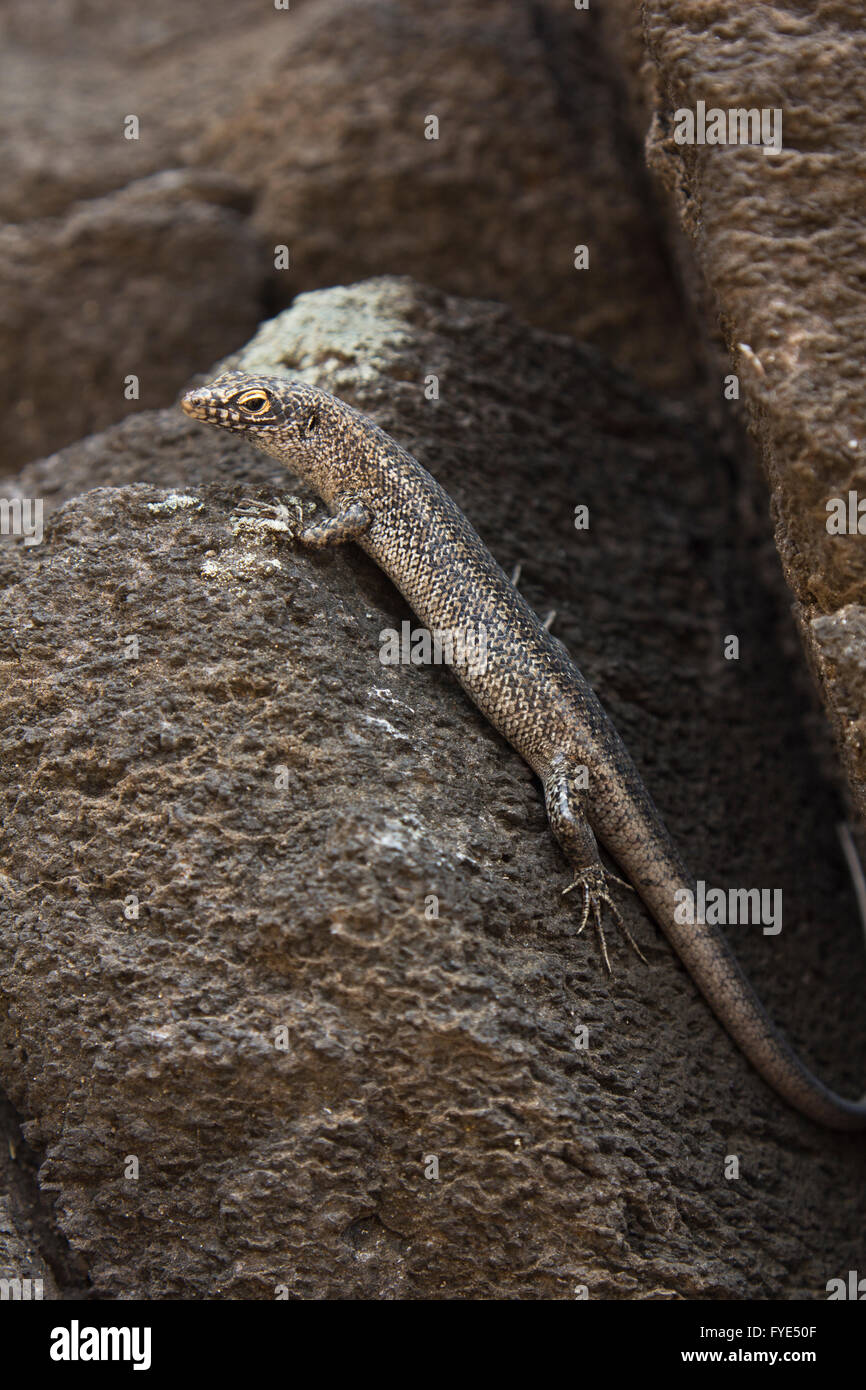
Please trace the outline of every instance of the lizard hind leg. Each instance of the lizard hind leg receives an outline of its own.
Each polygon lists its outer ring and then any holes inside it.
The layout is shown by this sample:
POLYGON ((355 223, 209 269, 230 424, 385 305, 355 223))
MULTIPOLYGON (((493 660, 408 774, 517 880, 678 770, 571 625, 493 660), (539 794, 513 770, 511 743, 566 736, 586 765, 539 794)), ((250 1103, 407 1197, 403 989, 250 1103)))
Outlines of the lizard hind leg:
POLYGON ((612 973, 603 926, 603 909, 607 907, 635 953, 646 963, 646 958, 630 932, 609 892, 608 882, 617 883, 631 890, 631 886, 605 869, 601 861, 598 845, 582 805, 583 793, 574 775, 558 770, 549 775, 544 781, 546 809, 551 828, 575 873, 574 881, 562 891, 564 895, 580 888, 583 901, 582 921, 577 934, 582 932, 592 917, 606 969, 612 973))

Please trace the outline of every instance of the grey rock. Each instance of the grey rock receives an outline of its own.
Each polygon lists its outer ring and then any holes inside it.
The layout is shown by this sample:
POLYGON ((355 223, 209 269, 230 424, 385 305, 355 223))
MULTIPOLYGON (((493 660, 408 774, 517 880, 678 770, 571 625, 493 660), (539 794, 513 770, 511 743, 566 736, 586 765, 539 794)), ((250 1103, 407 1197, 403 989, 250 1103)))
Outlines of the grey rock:
POLYGON ((6 425, 0 445, 0 472, 15 470, 31 459, 115 421, 129 411, 168 403, 192 371, 199 370, 250 332, 258 320, 264 278, 260 246, 249 222, 249 196, 240 184, 223 174, 181 170, 155 175, 114 194, 76 206, 60 216, 0 228, 0 405, 6 425), (130 374, 139 378, 138 398, 125 399, 125 382, 130 374))
POLYGON ((201 137, 202 126, 231 111, 248 85, 250 75, 297 14, 278 12, 257 0, 187 0, 182 7, 167 0, 149 0, 147 6, 119 6, 112 0, 57 0, 39 10, 27 0, 7 0, 0 11, 0 99, 4 136, 0 151, 0 218, 18 223, 62 215, 74 202, 97 198, 159 171, 186 163, 185 146, 201 137), (125 138, 126 116, 139 117, 138 139, 125 138))
POLYGON ((696 380, 691 326, 685 321, 657 219, 643 158, 623 116, 619 79, 594 14, 571 12, 548 0, 528 6, 517 0, 443 0, 323 0, 298 12, 248 68, 248 84, 232 109, 203 121, 201 138, 185 146, 189 161, 230 172, 257 187, 255 223, 269 247, 288 246, 291 265, 272 276, 274 303, 289 304, 297 292, 385 273, 407 273, 457 294, 503 300, 533 324, 588 339, 654 387, 687 392, 696 380), (573 263, 576 244, 589 246, 590 269, 576 270, 573 263), (431 115, 439 120, 438 139, 425 139, 425 123, 431 115))
MULTIPOLYGON (((654 112, 647 150, 689 244, 688 254, 703 287, 701 306, 712 325, 721 321, 730 357, 721 373, 736 371, 771 491, 777 546, 796 605, 797 620, 839 744, 853 810, 866 818, 866 681, 839 681, 816 638, 826 619, 839 624, 852 604, 862 606, 866 589, 866 549, 862 533, 836 535, 827 530, 828 503, 853 493, 866 500, 866 421, 864 417, 866 314, 863 269, 863 186, 866 173, 866 119, 862 99, 862 74, 866 51, 861 7, 853 0, 826 7, 773 8, 720 0, 710 14, 700 0, 652 0, 641 8, 646 48, 653 65, 651 81, 654 112), (677 144, 673 138, 675 110, 694 107, 699 98, 718 108, 781 109, 783 146, 780 154, 767 156, 760 148, 677 144)), ((856 664, 866 665, 866 645, 861 645, 856 664)), ((638 82, 643 88, 650 69, 643 66, 638 82)))
MULTIPOLYGON (((408 273, 457 293, 501 299, 537 325, 591 339, 642 379, 672 392, 690 391, 697 382, 693 329, 683 314, 641 150, 625 119, 622 83, 596 10, 579 13, 555 0, 437 0, 307 0, 279 13, 259 0, 154 0, 131 11, 108 0, 54 4, 44 13, 21 0, 10 0, 0 15, 0 104, 6 137, 0 150, 0 215, 15 223, 64 214, 75 201, 109 193, 157 171, 182 165, 227 169, 257 192, 255 222, 273 259, 276 245, 291 247, 291 267, 271 273, 271 303, 285 305, 300 291, 383 273, 408 273), (590 270, 574 270, 573 247, 590 246, 590 270), (124 139, 124 119, 130 113, 140 120, 139 139, 124 139), (427 115, 440 118, 439 141, 423 138, 427 115)), ((214 274, 214 282, 228 296, 232 285, 214 274)), ((104 414, 79 432, 105 424, 104 414)))

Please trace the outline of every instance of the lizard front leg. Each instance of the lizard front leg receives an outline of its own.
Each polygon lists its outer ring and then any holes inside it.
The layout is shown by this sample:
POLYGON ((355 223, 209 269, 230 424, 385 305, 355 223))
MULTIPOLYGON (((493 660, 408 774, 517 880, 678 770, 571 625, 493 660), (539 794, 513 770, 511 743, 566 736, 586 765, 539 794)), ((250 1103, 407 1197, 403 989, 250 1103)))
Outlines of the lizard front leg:
POLYGON ((579 787, 574 773, 558 767, 543 779, 546 808, 551 829, 575 872, 574 882, 562 891, 564 895, 580 887, 583 897, 583 914, 578 934, 583 931, 592 914, 606 968, 610 974, 611 968, 602 923, 603 905, 607 906, 637 955, 646 963, 646 959, 624 922, 621 915, 608 890, 608 880, 631 887, 605 869, 602 863, 597 842, 583 808, 584 790, 579 787))
POLYGON ((372 513, 361 502, 351 502, 339 511, 307 526, 303 525, 303 505, 297 497, 288 497, 276 503, 253 501, 242 504, 235 512, 235 522, 238 527, 249 531, 279 533, 311 548, 323 548, 356 540, 367 530, 372 521, 372 513))
POLYGON ((368 508, 358 501, 349 504, 342 510, 302 529, 296 533, 295 538, 303 545, 318 548, 341 544, 358 539, 368 528, 372 521, 372 515, 368 508))

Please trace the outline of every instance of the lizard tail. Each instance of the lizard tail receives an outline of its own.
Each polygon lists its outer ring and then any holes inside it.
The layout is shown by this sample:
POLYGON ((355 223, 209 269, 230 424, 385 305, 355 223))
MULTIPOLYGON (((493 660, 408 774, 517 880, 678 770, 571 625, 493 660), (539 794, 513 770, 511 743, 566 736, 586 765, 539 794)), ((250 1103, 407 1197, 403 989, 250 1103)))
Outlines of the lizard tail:
POLYGON ((674 917, 675 893, 679 889, 697 890, 671 841, 661 845, 656 822, 651 831, 645 827, 654 840, 651 872, 637 875, 630 865, 629 876, 716 1016, 760 1075, 788 1102, 812 1120, 838 1130, 866 1130, 866 1100, 850 1101, 824 1085, 808 1068, 769 1017, 719 929, 704 923, 680 923, 674 917))

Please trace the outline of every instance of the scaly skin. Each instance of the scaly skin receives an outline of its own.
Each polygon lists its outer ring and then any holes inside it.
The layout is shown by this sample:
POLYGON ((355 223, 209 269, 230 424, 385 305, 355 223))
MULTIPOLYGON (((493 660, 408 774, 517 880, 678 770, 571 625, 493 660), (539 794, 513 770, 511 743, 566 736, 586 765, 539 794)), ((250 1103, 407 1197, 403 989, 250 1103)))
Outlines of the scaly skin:
POLYGON ((183 397, 183 409, 193 418, 237 432, 313 486, 334 513, 325 521, 296 531, 300 544, 320 546, 355 540, 391 578, 428 629, 486 631, 486 663, 454 665, 454 673, 476 705, 535 771, 543 784, 550 826, 573 867, 584 898, 583 925, 592 913, 608 960, 600 922, 605 903, 619 917, 609 895, 597 840, 621 866, 718 1017, 753 1065, 778 1093, 809 1118, 838 1129, 866 1129, 866 1103, 853 1103, 835 1094, 810 1073, 770 1021, 719 931, 706 924, 682 925, 673 920, 677 890, 697 891, 630 757, 598 699, 560 643, 547 632, 488 551, 462 512, 433 477, 410 455, 365 416, 324 391, 294 380, 232 372, 183 397), (589 774, 586 790, 577 783, 582 768, 589 774))

